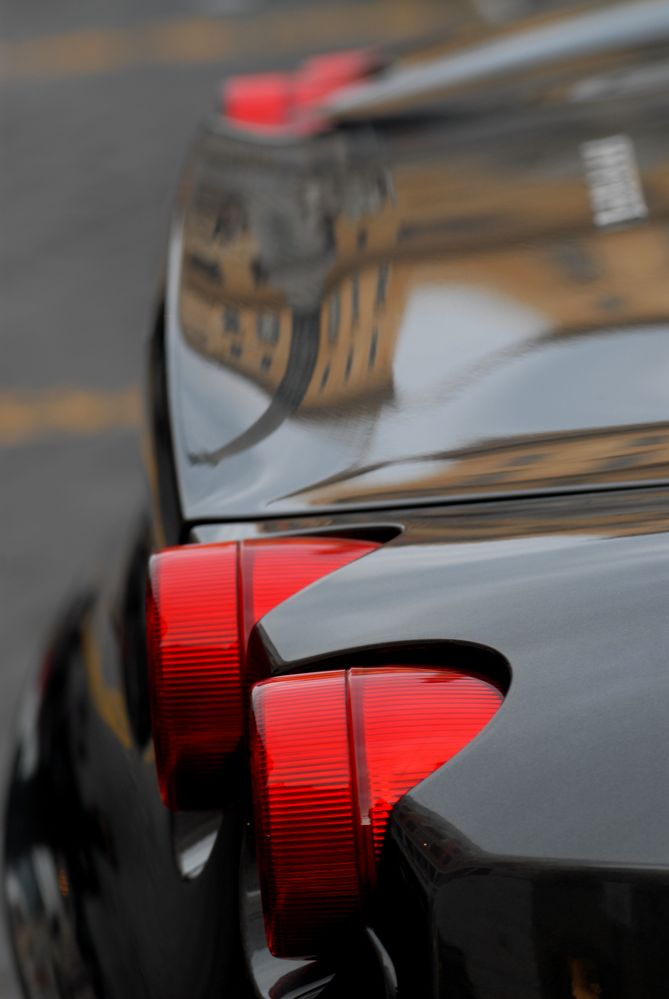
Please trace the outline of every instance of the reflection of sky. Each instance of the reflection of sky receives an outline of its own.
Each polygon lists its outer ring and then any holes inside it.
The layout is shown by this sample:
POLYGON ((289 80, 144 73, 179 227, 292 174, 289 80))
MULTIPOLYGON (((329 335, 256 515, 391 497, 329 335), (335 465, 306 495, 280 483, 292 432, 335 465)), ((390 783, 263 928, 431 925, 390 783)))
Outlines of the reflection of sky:
POLYGON ((373 445, 363 458, 365 464, 450 450, 498 437, 588 429, 667 420, 669 416, 669 329, 652 327, 535 341, 545 325, 540 316, 507 300, 474 289, 448 288, 419 291, 408 307, 395 360, 394 376, 397 404, 378 423, 373 445))
POLYGON ((583 429, 666 420, 669 414, 669 329, 618 332, 553 342, 513 361, 474 385, 463 399, 455 403, 455 409, 464 426, 475 436, 583 429))
MULTIPOLYGON (((249 513, 270 505, 276 510, 297 505, 289 497, 339 475, 352 476, 357 468, 386 463, 385 467, 358 477, 368 485, 387 486, 431 473, 429 461, 391 468, 387 464, 446 452, 501 438, 648 423, 669 419, 669 331, 661 326, 549 338, 550 319, 499 294, 471 286, 425 287, 413 293, 402 322, 393 369, 394 394, 391 402, 365 404, 364 387, 355 403, 335 414, 293 413, 254 446, 225 458, 218 466, 188 463, 183 469, 192 517, 201 501, 203 516, 217 506, 249 513)), ((206 360, 177 340, 173 375, 179 383, 180 444, 190 455, 216 451, 251 427, 270 406, 270 395, 246 378, 206 360)))
MULTIPOLYGON (((366 421, 360 424, 344 420, 335 434, 322 435, 318 424, 286 420, 271 434, 251 450, 225 459, 224 468, 207 468, 203 475, 203 466, 189 466, 189 478, 196 474, 201 487, 199 494, 214 503, 230 504, 243 513, 270 505, 275 499, 311 488, 313 483, 329 477, 333 472, 348 467, 349 462, 364 449, 364 437, 367 432, 366 421)), ((295 505, 289 498, 285 504, 288 509, 295 505)))
POLYGON ((228 443, 242 433, 263 414, 269 404, 269 397, 267 392, 247 379, 242 378, 224 367, 205 359, 195 351, 184 345, 176 362, 180 372, 181 391, 180 404, 186 450, 190 453, 213 451, 228 443))
POLYGON ((420 397, 441 391, 445 377, 453 381, 465 375, 475 366, 500 351, 526 343, 541 334, 549 325, 544 316, 509 299, 486 290, 465 286, 429 287, 418 288, 410 297, 401 325, 394 365, 394 384, 402 404, 412 402, 417 392, 420 397), (426 365, 426 359, 431 356, 438 359, 436 364, 426 365))
MULTIPOLYGON (((225 503, 233 503, 243 510, 246 505, 257 506, 259 497, 271 499, 297 489, 309 488, 313 483, 329 476, 333 468, 345 467, 351 452, 358 453, 361 449, 361 439, 368 433, 366 421, 343 421, 336 427, 330 427, 326 437, 314 448, 314 437, 319 433, 312 424, 289 418, 256 446, 224 459, 225 472, 206 464, 194 464, 185 460, 180 450, 179 457, 186 466, 182 470, 188 485, 188 502, 197 502, 218 494, 225 503)), ((178 403, 181 446, 187 454, 196 455, 216 451, 236 438, 263 416, 271 401, 269 394, 248 379, 218 364, 211 363, 185 344, 177 342, 175 368, 179 373, 178 403)))
POLYGON ((543 554, 581 546, 588 542, 597 540, 599 536, 594 534, 589 535, 585 534, 574 535, 566 534, 551 534, 480 541, 476 542, 451 542, 447 545, 421 545, 419 550, 421 559, 426 566, 432 561, 443 563, 445 554, 449 565, 458 564, 471 564, 482 561, 496 561, 500 558, 512 558, 519 557, 524 560, 528 555, 543 554))

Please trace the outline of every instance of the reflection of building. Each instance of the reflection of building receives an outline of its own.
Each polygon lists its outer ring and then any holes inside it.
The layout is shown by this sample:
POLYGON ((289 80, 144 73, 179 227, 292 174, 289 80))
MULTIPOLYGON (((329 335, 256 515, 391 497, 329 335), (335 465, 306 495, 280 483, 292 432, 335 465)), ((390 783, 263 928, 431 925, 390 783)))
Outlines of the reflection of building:
MULTIPOLYGON (((392 466, 393 473, 390 487, 377 480, 373 471, 360 470, 353 481, 333 481, 311 491, 310 497, 313 504, 354 503, 377 499, 453 494, 517 491, 575 486, 585 479, 592 484, 601 483, 669 479, 669 422, 660 424, 589 431, 565 432, 514 438, 469 447, 426 462, 398 462, 392 466)), ((383 468, 384 478, 388 482, 388 468, 383 468)))
POLYGON ((645 489, 636 492, 632 503, 628 491, 595 491, 587 496, 570 494, 564 495, 500 499, 494 503, 470 503, 465 506, 452 505, 445 517, 443 507, 427 508, 412 521, 411 534, 412 543, 423 538, 431 544, 436 541, 462 544, 559 535, 584 535, 592 537, 611 537, 659 533, 669 531, 669 496, 666 489, 645 489))
MULTIPOLYGON (((395 296, 392 309, 388 308, 390 266, 385 262, 350 275, 325 294, 318 331, 319 346, 315 368, 301 405, 303 409, 322 408, 378 392, 387 394, 392 389, 392 366, 398 329, 402 314, 395 296)), ((221 273, 211 270, 209 289, 204 288, 204 268, 186 261, 182 298, 182 313, 185 338, 198 352, 246 376, 270 392, 276 391, 286 371, 292 336, 291 312, 286 308, 259 309, 223 303, 210 286, 218 282, 221 273)))
POLYGON ((360 170, 348 169, 346 152, 337 139, 334 151, 328 147, 316 163, 289 152, 290 170, 273 167, 269 158, 242 152, 235 145, 195 189, 185 224, 179 316, 184 338, 199 354, 247 377, 272 395, 295 371, 296 338, 317 337, 317 350, 302 351, 315 361, 304 380, 305 365, 300 370, 299 408, 307 410, 322 409, 369 397, 382 398, 392 393, 392 362, 402 309, 387 307, 391 269, 386 252, 393 247, 397 220, 389 201, 386 168, 373 162, 360 170))
POLYGON ((390 277, 390 265, 382 262, 377 268, 353 273, 330 290, 325 298, 320 321, 320 348, 313 378, 303 402, 304 407, 325 406, 379 393, 386 394, 392 390, 392 372, 396 341, 402 313, 393 302, 393 308, 389 308, 388 300, 390 277))
MULTIPOLYGON (((324 408, 363 396, 391 392, 394 353, 408 298, 417 287, 459 285, 495 291, 545 316, 545 328, 555 336, 626 323, 641 323, 669 315, 669 247, 664 226, 647 224, 618 231, 591 233, 577 241, 556 241, 544 247, 522 246, 430 260, 401 260, 391 266, 385 261, 345 275, 325 293, 320 315, 319 346, 315 370, 300 406, 305 409, 324 408)), ((221 273, 186 260, 182 298, 182 313, 185 337, 194 349, 255 381, 269 392, 275 391, 285 374, 291 345, 292 319, 288 307, 255 308, 230 304, 217 288, 221 273)))
MULTIPOLYGON (((661 146, 651 134, 642 133, 637 152, 649 219, 610 229, 596 227, 579 144, 590 127, 584 112, 575 131, 573 121, 542 128, 540 136, 501 134, 496 120, 477 133, 445 125, 419 144, 407 134, 355 157, 356 139, 344 132, 273 155, 256 156, 251 177, 240 149, 231 147, 208 174, 206 197, 196 190, 185 228, 180 314, 183 338, 202 356, 258 384, 276 404, 260 431, 265 435, 290 415, 356 414, 356 408, 382 423, 384 403, 394 398, 393 419, 401 419, 403 405, 420 407, 423 400, 404 391, 395 368, 400 340, 404 358, 412 356, 412 343, 431 354, 425 365, 433 385, 447 384, 457 366, 458 344, 467 334, 467 300, 511 303, 506 316, 489 309, 485 322, 506 324, 503 343, 529 347, 540 338, 556 338, 663 322, 669 317, 669 242, 665 228, 669 210, 669 178, 661 146), (442 323, 437 307, 429 313, 410 308, 423 290, 465 289, 442 323)), ((546 483, 647 479, 667 473, 669 442, 664 424, 658 430, 629 428, 534 436, 530 419, 525 436, 499 443, 494 435, 412 473, 409 454, 394 453, 387 437, 377 434, 390 452, 381 457, 402 471, 392 496, 533 488, 546 483)), ((336 477, 310 492, 316 503, 382 499, 385 486, 352 463, 357 479, 348 483, 336 477)), ((467 387, 502 361, 494 328, 464 375, 467 387)), ((219 448, 207 460, 220 460, 219 448)))
MULTIPOLYGON (((555 332, 626 320, 637 322, 669 312, 669 248, 662 220, 669 212, 669 178, 663 161, 650 165, 643 178, 653 222, 611 231, 594 228, 588 192, 576 146, 566 155, 557 135, 554 149, 542 150, 542 162, 528 169, 509 154, 506 161, 487 163, 484 150, 394 165, 391 197, 371 196, 381 183, 374 179, 363 188, 368 198, 357 213, 332 210, 332 216, 302 227, 330 261, 321 294, 321 338, 318 371, 303 404, 310 406, 356 396, 357 392, 389 381, 390 361, 409 288, 424 284, 462 282, 495 289, 543 313, 555 332), (386 358, 369 365, 369 355, 386 358)), ((251 230, 252 204, 241 205, 223 196, 218 209, 212 201, 197 202, 187 221, 181 308, 184 332, 192 346, 273 389, 285 370, 290 305, 284 292, 262 274, 260 235, 251 230)), ((265 255, 277 259, 282 237, 303 270, 297 250, 299 232, 276 235, 265 255)), ((277 190, 276 199, 296 194, 277 190)))
POLYGON ((186 277, 181 304, 185 339, 198 353, 246 376, 270 391, 276 390, 285 372, 289 355, 292 325, 290 312, 286 308, 255 310, 247 306, 240 307, 230 304, 222 306, 218 300, 201 296, 186 277))

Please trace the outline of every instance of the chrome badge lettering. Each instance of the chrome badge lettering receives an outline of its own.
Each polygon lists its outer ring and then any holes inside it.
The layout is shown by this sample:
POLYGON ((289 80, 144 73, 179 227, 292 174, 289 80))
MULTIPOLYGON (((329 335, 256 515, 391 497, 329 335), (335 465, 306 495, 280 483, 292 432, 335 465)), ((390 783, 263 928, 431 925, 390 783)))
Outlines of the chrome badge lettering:
POLYGON ((580 148, 583 159, 595 224, 602 227, 645 218, 648 212, 643 193, 633 143, 626 135, 615 135, 582 143, 580 148))

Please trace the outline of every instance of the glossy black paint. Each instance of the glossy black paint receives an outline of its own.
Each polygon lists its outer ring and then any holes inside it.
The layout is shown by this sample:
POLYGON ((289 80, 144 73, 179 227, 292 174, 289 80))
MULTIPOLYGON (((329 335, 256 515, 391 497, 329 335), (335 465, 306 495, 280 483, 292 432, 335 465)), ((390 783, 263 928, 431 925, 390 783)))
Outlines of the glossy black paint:
POLYGON ((456 544, 443 542, 433 521, 429 538, 414 538, 411 523, 400 540, 328 578, 269 614, 260 626, 276 672, 363 659, 362 646, 384 647, 391 662, 393 647, 442 641, 442 663, 458 667, 460 642, 496 648, 511 665, 511 684, 502 710, 470 747, 404 798, 395 815, 384 923, 409 928, 420 913, 423 919, 420 937, 438 944, 438 961, 406 954, 405 987, 420 993, 413 977, 419 965, 426 973, 425 994, 450 996, 562 995, 573 962, 592 958, 608 995, 661 995, 660 983, 669 980, 669 931, 662 915, 669 870, 669 804, 665 791, 669 750, 667 725, 669 630, 666 602, 669 589, 669 538, 665 532, 617 538, 596 533, 531 536, 456 544), (394 892, 400 848, 402 869, 413 884, 413 904, 394 892), (318 633, 296 625, 298 620, 319 620, 318 633), (546 985, 549 968, 560 968, 550 989, 546 985))
MULTIPOLYGON (((151 340, 149 389, 152 510, 114 551, 114 564, 65 615, 20 721, 6 813, 5 890, 15 947, 28 996, 181 997, 388 999, 399 983, 399 999, 578 999, 665 996, 669 973, 666 889, 669 872, 668 726, 669 586, 669 209, 665 18, 656 4, 637 7, 658 29, 607 42, 585 46, 576 21, 550 20, 576 47, 531 68, 524 59, 494 84, 474 77, 481 33, 495 42, 498 29, 467 23, 447 44, 470 71, 466 86, 366 110, 339 107, 340 124, 309 137, 243 137, 216 121, 204 131, 186 171, 171 243, 165 302, 151 340), (220 813, 172 817, 160 803, 149 736, 142 607, 147 552, 166 544, 300 533, 363 535, 383 542, 379 550, 298 594, 264 618, 253 637, 255 653, 276 673, 364 663, 418 660, 476 669, 509 686, 504 708, 468 749, 402 799, 393 814, 370 928, 353 940, 336 940, 322 962, 276 963, 263 944, 252 854, 238 868, 251 820, 244 753, 222 779, 220 813), (582 143, 622 134, 630 136, 647 211, 612 227, 596 225, 582 143)), ((536 26, 524 23, 502 34, 525 52, 536 26)))
MULTIPOLYGON (((265 616, 258 628, 273 657, 273 673, 296 669, 316 660, 343 660, 351 649, 357 659, 361 649, 438 642, 480 645, 496 649, 511 666, 511 685, 503 707, 475 743, 449 764, 446 776, 429 777, 415 794, 418 802, 437 813, 446 799, 464 837, 490 855, 573 859, 600 864, 669 866, 669 799, 663 793, 664 759, 669 757, 669 727, 664 724, 669 686, 669 617, 665 612, 669 581, 669 539, 665 533, 626 537, 539 536, 459 545, 441 543, 434 523, 432 539, 413 544, 410 524, 400 540, 322 580, 265 616), (319 620, 318 630, 298 626, 299 620, 319 620)), ((443 647, 442 662, 458 666, 458 649, 443 647)))
MULTIPOLYGON (((667 115, 669 108, 664 82, 669 26, 657 3, 638 8, 643 29, 622 41, 607 30, 607 12, 591 23, 591 54, 584 50, 577 17, 571 30, 579 42, 579 61, 562 49, 541 67, 526 67, 520 50, 515 74, 486 90, 477 78, 427 109, 423 103, 306 138, 287 135, 270 143, 214 123, 203 133, 186 178, 170 254, 166 343, 176 474, 185 518, 194 521, 272 516, 473 496, 601 486, 667 479, 666 373, 669 361, 666 222, 669 210, 667 115), (627 155, 628 193, 605 158, 627 155), (591 143, 618 141, 613 153, 591 143), (600 205, 614 199, 608 217, 600 205)), ((540 43, 544 27, 526 25, 510 38, 516 49, 540 43)), ((464 46, 456 59, 479 66, 479 48, 464 46)))
MULTIPOLYGON (((666 597, 669 569, 668 492, 640 489, 618 494, 512 500, 402 513, 396 540, 293 598, 266 617, 258 630, 278 669, 317 669, 335 663, 374 660, 360 649, 385 647, 394 660, 421 648, 432 661, 462 664, 462 642, 482 671, 495 668, 477 649, 488 645, 508 660, 511 670, 510 694, 494 722, 467 751, 405 798, 395 814, 381 881, 383 893, 374 924, 400 973, 400 995, 508 995, 499 983, 488 986, 485 969, 513 963, 519 981, 540 982, 544 960, 579 960, 597 944, 598 969, 618 975, 630 994, 664 975, 664 923, 656 922, 652 941, 636 939, 653 915, 668 869, 664 776, 667 631, 666 597), (581 946, 542 956, 540 943, 562 933, 574 883, 590 884, 588 918, 580 921, 581 946), (512 954, 481 948, 481 921, 496 914, 515 934, 512 954), (628 885, 635 901, 627 932, 598 874, 628 885), (538 894, 542 904, 519 917, 518 898, 534 899, 538 894), (491 900, 477 919, 467 907, 488 892, 491 900), (471 991, 451 992, 454 966, 471 991), (623 935, 624 946, 605 949, 613 931, 623 935), (426 946, 440 940, 437 966, 426 946), (641 961, 643 977, 631 972, 641 961)), ((122 644, 111 623, 128 582, 121 571, 94 604, 84 603, 55 649, 34 712, 21 740, 10 798, 7 869, 27 871, 37 845, 67 877, 71 934, 84 946, 86 973, 95 979, 95 995, 208 995, 211 981, 234 992, 237 858, 246 809, 244 783, 222 786, 223 811, 212 851, 210 816, 194 817, 187 840, 201 847, 204 866, 189 869, 180 858, 182 828, 159 802, 151 750, 133 739, 124 691, 122 644), (34 758, 29 773, 22 762, 27 753, 34 758)), ((308 519, 200 529, 202 540, 286 533, 287 529, 327 531, 327 524, 308 519)), ((378 522, 373 513, 338 518, 339 529, 358 533, 378 522)), ((346 966, 338 978, 349 981, 340 994, 334 978, 328 995, 355 995, 346 966)), ((339 951, 345 966, 356 951, 352 942, 339 951)), ((377 995, 363 983, 361 995, 377 995)))
MULTIPOLYGON (((223 994, 225 989, 241 997, 250 993, 242 975, 235 883, 241 837, 244 796, 234 784, 228 787, 223 830, 208 851, 208 878, 186 876, 180 868, 180 823, 163 807, 157 788, 152 745, 134 722, 126 695, 126 670, 138 665, 128 659, 123 625, 127 622, 127 600, 142 590, 133 574, 146 570, 131 556, 148 541, 142 528, 138 539, 132 538, 130 563, 120 558, 99 590, 83 597, 71 608, 52 644, 20 726, 7 803, 5 843, 5 888, 15 947, 23 975, 32 984, 27 996, 176 997, 223 994)), ((202 816, 205 836, 210 829, 209 816, 202 816)))

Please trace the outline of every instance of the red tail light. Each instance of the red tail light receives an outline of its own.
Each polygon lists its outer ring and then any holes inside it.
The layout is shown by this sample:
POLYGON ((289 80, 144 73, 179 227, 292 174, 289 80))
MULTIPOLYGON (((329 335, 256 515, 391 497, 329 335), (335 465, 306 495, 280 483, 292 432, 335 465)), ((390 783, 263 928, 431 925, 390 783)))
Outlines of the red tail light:
POLYGON ((381 67, 383 61, 378 54, 370 50, 361 50, 335 53, 309 59, 293 72, 253 74, 232 77, 224 84, 221 96, 221 110, 228 120, 246 129, 273 129, 306 124, 303 116, 321 101, 345 87, 363 82, 381 67))
POLYGON ((258 669, 246 661, 246 643, 253 625, 272 608, 319 578, 375 549, 376 545, 362 541, 305 537, 208 545, 190 545, 166 550, 151 558, 147 605, 147 633, 153 734, 158 777, 163 801, 171 809, 203 809, 216 807, 221 799, 221 768, 238 746, 245 729, 247 693, 258 669))
POLYGON ((151 559, 147 605, 147 632, 149 659, 149 684, 152 701, 152 727, 158 777, 163 801, 171 808, 197 807, 199 801, 210 800, 210 789, 224 761, 235 749, 242 735, 244 708, 241 669, 237 595, 238 561, 237 545, 218 545, 169 549, 151 559))
POLYGON ((269 73, 234 77, 227 82, 222 95, 224 112, 230 120, 248 127, 274 127, 284 125, 291 119, 293 104, 293 80, 289 73, 269 73))
POLYGON ((333 931, 363 910, 367 894, 374 887, 376 868, 391 808, 403 794, 465 747, 491 719, 503 700, 498 689, 484 680, 453 671, 389 667, 281 677, 262 682, 254 688, 252 700, 252 759, 259 859, 268 944, 275 956, 306 957, 320 952, 333 931))

